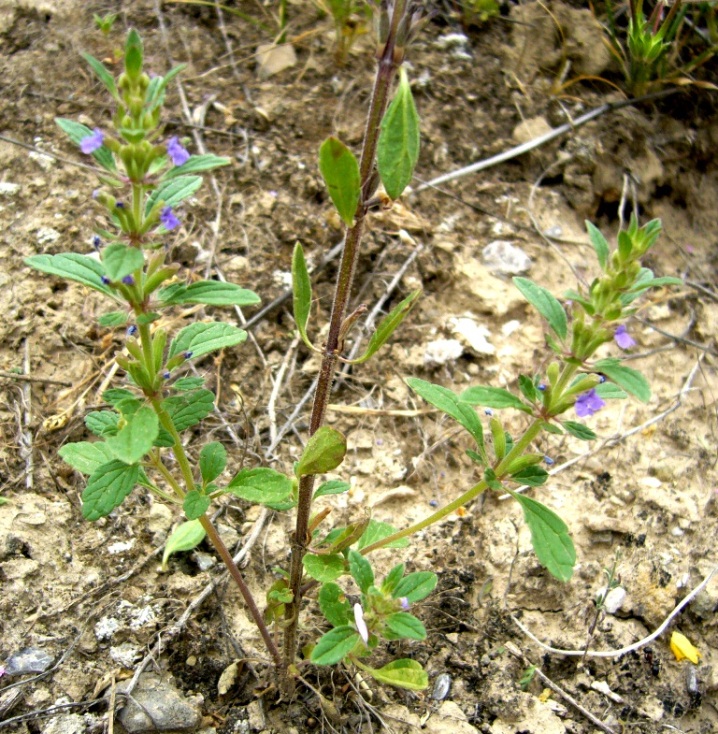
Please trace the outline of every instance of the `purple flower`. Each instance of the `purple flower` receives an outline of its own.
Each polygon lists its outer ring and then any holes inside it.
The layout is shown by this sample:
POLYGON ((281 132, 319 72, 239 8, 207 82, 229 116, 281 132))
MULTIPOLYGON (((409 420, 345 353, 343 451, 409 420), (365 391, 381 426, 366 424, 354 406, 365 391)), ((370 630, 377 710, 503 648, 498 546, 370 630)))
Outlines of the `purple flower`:
POLYGON ((133 324, 128 327, 126 333, 127 337, 132 337, 136 335, 138 330, 137 326, 133 324))
POLYGON ((629 349, 637 344, 628 332, 625 325, 621 324, 616 330, 614 334, 614 339, 619 347, 624 350, 629 349))
POLYGON ((175 166, 180 166, 187 162, 190 157, 189 153, 180 143, 178 137, 175 136, 169 139, 166 144, 166 149, 169 156, 175 166))
POLYGON ((173 212, 172 207, 166 205, 163 209, 160 215, 160 221, 166 230, 171 230, 179 226, 180 222, 173 212))
POLYGON ((605 406, 605 402, 596 392, 595 388, 579 395, 575 402, 575 406, 576 414, 580 417, 586 417, 594 415, 599 410, 605 406))
POLYGON ((410 603, 407 596, 404 597, 401 597, 400 600, 401 608, 406 611, 410 609, 410 603))
POLYGON ((110 278, 108 276, 104 275, 102 275, 101 278, 101 282, 106 285, 109 285, 111 282, 110 278))
POLYGON ((185 359, 189 359, 192 358, 193 354, 193 352, 191 351, 185 351, 183 356, 184 356, 185 359))
POLYGON ((545 456, 544 456, 543 460, 545 464, 550 466, 555 464, 555 460, 547 455, 545 456))
POLYGON ((82 153, 86 154, 90 154, 96 151, 103 145, 104 137, 104 133, 98 128, 94 128, 93 133, 80 140, 80 148, 82 153))
POLYGON ((132 275, 127 275, 122 278, 122 283, 126 285, 131 286, 135 284, 135 283, 134 279, 132 275))
POLYGON ((356 628, 365 644, 368 644, 369 634, 367 626, 364 617, 363 609, 360 603, 355 603, 353 608, 356 628))
POLYGON ((539 391, 540 391, 544 392, 547 388, 546 384, 544 383, 540 383, 537 387, 539 391))
POLYGON ((99 235, 94 235, 92 240, 92 244, 95 249, 98 250, 100 249, 102 242, 102 241, 99 235))

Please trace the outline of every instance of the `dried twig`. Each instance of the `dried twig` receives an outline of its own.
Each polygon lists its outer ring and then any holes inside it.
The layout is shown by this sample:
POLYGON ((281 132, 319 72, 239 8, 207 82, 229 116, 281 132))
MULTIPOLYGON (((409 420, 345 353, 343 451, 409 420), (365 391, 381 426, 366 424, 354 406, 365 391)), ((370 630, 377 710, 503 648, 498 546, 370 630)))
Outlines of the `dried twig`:
POLYGON ((546 676, 538 667, 533 665, 521 650, 511 642, 507 642, 505 646, 509 653, 521 661, 524 665, 534 668, 534 672, 544 684, 568 703, 586 718, 595 726, 607 734, 617 734, 614 730, 599 719, 579 703, 576 699, 546 676))
POLYGON ((0 378, 10 379, 22 382, 57 385, 63 387, 72 387, 73 383, 60 380, 32 376, 27 374, 17 373, 0 370, 0 378))

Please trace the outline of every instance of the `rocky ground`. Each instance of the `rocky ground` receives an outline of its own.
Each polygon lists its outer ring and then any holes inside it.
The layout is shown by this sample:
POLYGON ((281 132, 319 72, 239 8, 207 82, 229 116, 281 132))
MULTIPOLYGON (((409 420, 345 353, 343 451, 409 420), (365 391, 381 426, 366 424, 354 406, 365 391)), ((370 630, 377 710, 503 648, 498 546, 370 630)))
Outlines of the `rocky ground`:
MULTIPOLYGON (((404 378, 413 375, 460 389, 474 384, 510 385, 544 361, 542 325, 509 280, 520 271, 559 295, 595 266, 583 219, 616 236, 622 194, 644 220, 659 216, 665 231, 648 264, 659 274, 683 277, 684 287, 652 293, 629 326, 637 343, 629 362, 651 379, 651 402, 617 401, 590 419, 596 442, 551 436, 538 448, 555 460, 553 480, 535 493, 570 526, 580 561, 570 583, 555 582, 536 562, 519 506, 492 495, 420 535, 407 551, 381 551, 377 563, 437 571, 440 587, 418 609, 430 639, 388 651, 418 659, 430 673, 430 689, 418 695, 377 687, 356 676, 308 674, 294 698, 282 701, 271 688, 266 655, 233 587, 226 584, 208 545, 160 564, 163 542, 180 516, 137 490, 113 515, 90 525, 79 513, 83 480, 56 456, 60 445, 88 438, 82 418, 99 404, 124 335, 96 326, 105 307, 97 295, 28 270, 23 257, 89 248, 98 213, 90 196, 96 181, 53 121, 59 115, 97 126, 109 117, 107 99, 78 56, 84 50, 112 65, 128 26, 144 34, 149 66, 163 72, 178 61, 189 65, 169 97, 167 131, 231 160, 185 208, 176 254, 188 271, 220 273, 271 302, 286 291, 294 242, 300 240, 315 266, 342 238, 315 165, 318 145, 331 133, 358 147, 373 73, 370 35, 359 37, 346 64, 336 60, 332 27, 311 2, 289 3, 291 52, 268 60, 256 52, 274 37, 273 4, 231 3, 264 27, 212 7, 138 0, 101 4, 62 0, 0 1, 0 420, 0 662, 0 729, 47 734, 156 729, 228 732, 394 731, 572 734, 675 731, 707 734, 718 729, 718 580, 709 580, 658 637, 640 645, 717 566, 716 369, 718 187, 716 93, 693 85, 658 100, 611 110, 523 155, 428 189, 421 184, 512 148, 624 97, 594 17, 581 3, 515 4, 479 28, 463 29, 448 4, 432 4, 435 15, 410 51, 410 74, 422 123, 422 148, 413 195, 372 218, 360 265, 356 303, 389 305, 421 286, 421 302, 377 359, 347 375, 333 395, 329 421, 348 435, 350 451, 341 473, 353 486, 333 507, 337 523, 371 508, 375 518, 403 527, 472 485, 465 437, 407 389, 404 378), (672 631, 681 631, 701 652, 698 664, 677 660, 668 645, 672 631), (109 38, 95 30, 91 13, 120 12, 109 38), (611 571, 619 589, 601 612, 593 603, 611 571), (128 703, 122 694, 142 661, 146 669, 128 703)), ((232 451, 231 465, 267 463, 288 471, 306 433, 306 409, 292 413, 311 385, 318 363, 294 338, 290 304, 283 301, 253 324, 247 345, 196 365, 219 395, 217 411, 201 428, 232 451)), ((272 567, 285 564, 289 520, 235 500, 224 505, 219 525, 226 542, 246 549, 246 573, 259 599, 273 579, 272 567)), ((318 272, 315 329, 325 324, 336 260, 318 272)), ((319 619, 309 618, 306 632, 318 632, 319 619)))

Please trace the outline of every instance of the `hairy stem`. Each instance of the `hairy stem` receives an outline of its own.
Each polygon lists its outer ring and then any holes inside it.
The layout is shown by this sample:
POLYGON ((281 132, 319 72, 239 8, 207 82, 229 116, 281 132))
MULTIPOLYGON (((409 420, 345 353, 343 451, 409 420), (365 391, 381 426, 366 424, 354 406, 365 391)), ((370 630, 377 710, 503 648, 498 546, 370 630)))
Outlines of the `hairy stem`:
MULTIPOLYGON (((401 51, 396 45, 397 26, 405 11, 405 0, 398 0, 394 7, 387 39, 379 55, 374 87, 368 115, 360 164, 360 175, 362 194, 353 225, 346 232, 330 319, 330 324, 312 409, 309 432, 311 436, 324 422, 338 357, 341 350, 340 335, 351 293, 368 200, 372 193, 372 182, 381 121, 387 106, 392 81, 401 62, 401 51)), ((284 644, 285 666, 291 665, 295 659, 298 616, 301 601, 302 561, 309 542, 308 532, 314 476, 305 476, 300 479, 296 524, 292 542, 292 554, 290 564, 290 587, 294 600, 286 606, 286 627, 284 644)))

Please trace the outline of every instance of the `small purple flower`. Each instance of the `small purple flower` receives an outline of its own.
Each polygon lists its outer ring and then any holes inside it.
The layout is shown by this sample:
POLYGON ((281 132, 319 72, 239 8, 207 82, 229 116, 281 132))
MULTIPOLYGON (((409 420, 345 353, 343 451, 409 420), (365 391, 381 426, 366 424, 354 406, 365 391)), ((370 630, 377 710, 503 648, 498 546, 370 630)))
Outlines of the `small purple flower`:
POLYGON ((123 209, 125 208, 125 204, 123 202, 119 201, 114 205, 119 209, 123 209))
POLYGON ((128 327, 126 333, 127 337, 131 337, 135 336, 138 330, 137 326, 133 324, 128 327))
POLYGON ((127 275, 122 278, 122 283, 126 285, 131 286, 135 284, 135 283, 134 279, 132 275, 127 275))
POLYGON ((189 359, 193 356, 193 352, 191 351, 185 351, 184 353, 184 357, 185 359, 189 359))
POLYGON ((544 383, 540 383, 537 387, 539 391, 544 392, 547 388, 546 384, 544 383))
POLYGON ((368 644, 369 634, 367 626, 364 617, 363 609, 360 603, 355 603, 353 608, 354 612, 355 625, 365 645, 368 644))
POLYGON ((485 415, 488 416, 493 416, 493 410, 489 408, 486 408, 484 411, 485 415))
POLYGON ((104 139, 104 133, 98 128, 94 128, 93 133, 80 140, 80 148, 82 153, 86 154, 90 154, 102 147, 104 139))
POLYGON ((599 410, 605 406, 605 402, 596 392, 595 388, 592 389, 579 395, 575 402, 575 406, 576 414, 580 417, 586 417, 594 415, 599 410))
POLYGON ((180 222, 173 212, 172 207, 166 205, 163 209, 160 215, 160 221, 166 230, 171 230, 179 226, 180 222))
POLYGON ((169 380, 171 376, 171 374, 169 371, 165 371, 162 376, 164 380, 169 380))
POLYGON ((400 598, 400 600, 401 608, 406 611, 410 609, 410 603, 408 599, 409 598, 405 596, 400 598))
POLYGON ((101 239, 99 235, 95 235, 92 240, 92 244, 95 249, 99 250, 101 246, 101 239))
POLYGON ((108 276, 104 275, 102 276, 101 277, 101 282, 106 285, 109 285, 111 282, 110 278, 108 276))
POLYGON ((166 144, 166 149, 169 156, 175 166, 181 166, 189 160, 190 156, 189 152, 180 144, 178 137, 175 136, 169 139, 166 144))
POLYGON ((555 464, 555 460, 548 456, 544 456, 543 460, 546 465, 550 466, 555 464))
POLYGON ((604 384, 607 380, 607 379, 604 374, 599 374, 599 380, 600 384, 604 384))
POLYGON ((621 349, 626 350, 635 346, 636 344, 635 340, 631 337, 627 330, 625 325, 621 324, 616 330, 614 334, 614 338, 617 344, 621 349))
POLYGON ((429 501, 429 503, 430 507, 434 508, 438 507, 439 504, 437 500, 435 499, 433 499, 429 501))

